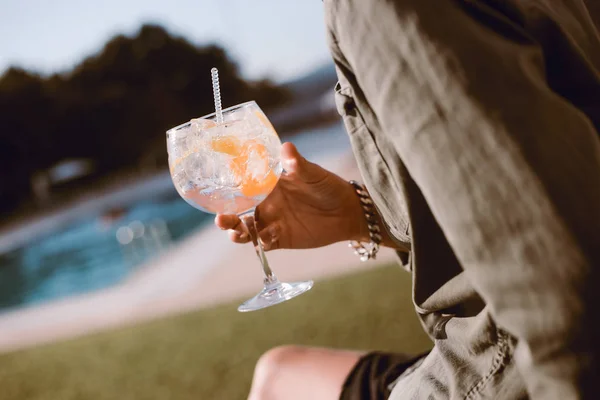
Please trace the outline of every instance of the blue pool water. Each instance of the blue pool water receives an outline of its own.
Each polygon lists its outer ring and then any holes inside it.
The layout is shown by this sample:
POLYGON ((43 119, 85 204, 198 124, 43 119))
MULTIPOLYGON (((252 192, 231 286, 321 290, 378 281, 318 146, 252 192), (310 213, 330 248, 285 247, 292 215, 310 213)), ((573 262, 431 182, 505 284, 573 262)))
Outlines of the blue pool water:
MULTIPOLYGON (((32 305, 110 286, 121 281, 146 262, 211 221, 213 216, 194 209, 177 195, 167 175, 157 177, 121 193, 111 193, 103 199, 94 199, 63 216, 61 225, 55 221, 45 224, 45 229, 31 228, 24 236, 16 233, 2 239, 11 239, 18 237, 18 241, 0 240, 0 311, 22 306, 32 305), (115 212, 115 204, 125 204, 115 212), (110 218, 106 218, 108 210, 114 210, 110 218)), ((347 152, 350 146, 341 124, 337 123, 329 127, 313 130, 294 136, 291 140, 307 158, 317 159, 321 156, 347 152)))
POLYGON ((162 199, 149 202, 140 202, 127 211, 115 221, 107 222, 100 216, 86 218, 63 230, 0 257, 0 309, 10 308, 20 305, 29 305, 78 293, 82 293, 112 285, 120 281, 145 261, 170 247, 172 243, 179 240, 198 229, 207 221, 211 221, 212 217, 191 207, 175 194, 162 199))

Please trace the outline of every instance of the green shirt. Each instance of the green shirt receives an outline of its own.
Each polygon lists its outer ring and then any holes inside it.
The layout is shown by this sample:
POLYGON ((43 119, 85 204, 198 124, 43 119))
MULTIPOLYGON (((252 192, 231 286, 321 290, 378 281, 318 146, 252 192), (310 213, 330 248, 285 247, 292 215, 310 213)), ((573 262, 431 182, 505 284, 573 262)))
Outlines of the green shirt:
POLYGON ((340 77, 335 96, 365 182, 413 277, 413 298, 416 311, 436 346, 419 367, 397 379, 390 399, 511 399, 520 398, 549 399, 600 398, 600 226, 600 39, 582 0, 325 0, 329 45, 340 77))

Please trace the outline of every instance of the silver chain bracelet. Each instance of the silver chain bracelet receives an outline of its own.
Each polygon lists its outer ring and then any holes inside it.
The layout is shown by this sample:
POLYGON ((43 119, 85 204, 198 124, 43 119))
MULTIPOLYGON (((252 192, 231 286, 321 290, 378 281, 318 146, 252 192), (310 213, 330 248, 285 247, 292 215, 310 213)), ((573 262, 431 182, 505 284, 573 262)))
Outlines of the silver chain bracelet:
POLYGON ((381 232, 378 221, 374 203, 365 187, 355 181, 350 181, 350 182, 359 198, 367 222, 370 239, 370 243, 366 245, 357 241, 350 241, 349 246, 354 249, 355 254, 359 256, 361 261, 365 262, 371 259, 375 259, 382 240, 381 232))

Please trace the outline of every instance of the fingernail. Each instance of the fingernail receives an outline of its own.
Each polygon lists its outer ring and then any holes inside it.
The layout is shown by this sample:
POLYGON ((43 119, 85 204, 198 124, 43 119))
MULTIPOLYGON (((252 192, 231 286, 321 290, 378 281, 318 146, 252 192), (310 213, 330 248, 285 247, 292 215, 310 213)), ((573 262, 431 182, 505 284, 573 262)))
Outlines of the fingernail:
POLYGON ((239 236, 240 239, 243 240, 247 239, 248 235, 245 233, 241 233, 239 236))

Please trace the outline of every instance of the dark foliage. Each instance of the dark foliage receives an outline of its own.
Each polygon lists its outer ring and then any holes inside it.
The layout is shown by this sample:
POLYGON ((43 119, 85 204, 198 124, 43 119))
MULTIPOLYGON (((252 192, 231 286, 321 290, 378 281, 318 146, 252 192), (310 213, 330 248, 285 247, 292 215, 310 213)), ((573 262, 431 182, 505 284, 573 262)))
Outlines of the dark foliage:
POLYGON ((267 81, 247 82, 240 77, 237 67, 222 48, 215 46, 197 47, 182 38, 172 36, 161 27, 146 24, 134 38, 118 36, 109 41, 97 55, 88 58, 69 73, 44 77, 15 68, 8 70, 0 79, 0 210, 7 211, 29 196, 29 184, 31 175, 68 158, 85 158, 93 160, 100 176, 120 169, 135 167, 149 159, 160 165, 166 163, 165 130, 190 118, 210 113, 213 106, 210 71, 213 66, 219 69, 224 106, 254 99, 264 108, 284 103, 288 97, 286 92, 267 81))

